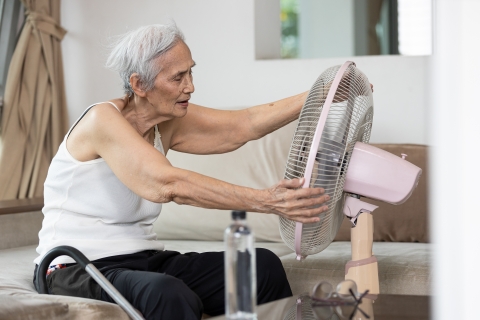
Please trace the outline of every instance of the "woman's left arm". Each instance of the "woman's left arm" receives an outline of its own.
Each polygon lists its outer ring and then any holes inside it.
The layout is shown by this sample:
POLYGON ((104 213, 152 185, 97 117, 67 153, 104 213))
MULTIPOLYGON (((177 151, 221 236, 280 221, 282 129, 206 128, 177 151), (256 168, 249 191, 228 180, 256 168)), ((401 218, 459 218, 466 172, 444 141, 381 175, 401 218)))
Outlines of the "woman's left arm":
POLYGON ((171 126, 171 137, 170 148, 177 151, 198 154, 205 154, 224 153, 235 150, 249 141, 258 139, 280 128, 298 118, 300 112, 308 93, 308 91, 300 94, 277 101, 240 110, 222 110, 212 109, 190 104, 187 115, 182 118, 172 120, 165 126, 171 126))
POLYGON ((274 102, 253 107, 246 109, 250 116, 250 129, 254 137, 246 141, 248 141, 260 138, 272 132, 297 119, 298 118, 302 107, 306 99, 308 92, 305 92, 300 94, 274 102))

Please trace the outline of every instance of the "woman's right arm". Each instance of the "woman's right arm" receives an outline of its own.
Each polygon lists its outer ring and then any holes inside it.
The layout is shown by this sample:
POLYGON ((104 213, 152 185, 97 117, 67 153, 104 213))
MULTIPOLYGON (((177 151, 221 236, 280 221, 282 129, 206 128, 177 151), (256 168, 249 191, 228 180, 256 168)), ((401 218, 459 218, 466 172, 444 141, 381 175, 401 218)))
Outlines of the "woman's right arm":
POLYGON ((159 152, 138 134, 135 130, 113 107, 103 106, 97 106, 88 112, 82 125, 81 132, 88 146, 92 147, 94 152, 104 159, 119 179, 134 192, 149 201, 163 203, 173 201, 179 204, 184 204, 206 208, 233 210, 233 209, 275 214, 293 220, 305 223, 318 221, 318 215, 328 209, 323 203, 328 200, 322 188, 301 188, 303 183, 302 179, 283 180, 269 189, 261 190, 235 185, 190 171, 173 167, 165 156, 159 152))

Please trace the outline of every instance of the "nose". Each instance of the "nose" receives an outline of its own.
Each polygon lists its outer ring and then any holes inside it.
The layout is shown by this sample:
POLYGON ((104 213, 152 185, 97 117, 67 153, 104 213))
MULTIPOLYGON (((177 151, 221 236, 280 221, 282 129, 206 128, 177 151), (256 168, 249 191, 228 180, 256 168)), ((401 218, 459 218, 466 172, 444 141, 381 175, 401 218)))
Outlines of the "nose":
POLYGON ((190 94, 194 92, 195 88, 193 84, 193 79, 192 75, 190 75, 184 78, 186 79, 185 82, 186 82, 183 91, 185 93, 190 94))

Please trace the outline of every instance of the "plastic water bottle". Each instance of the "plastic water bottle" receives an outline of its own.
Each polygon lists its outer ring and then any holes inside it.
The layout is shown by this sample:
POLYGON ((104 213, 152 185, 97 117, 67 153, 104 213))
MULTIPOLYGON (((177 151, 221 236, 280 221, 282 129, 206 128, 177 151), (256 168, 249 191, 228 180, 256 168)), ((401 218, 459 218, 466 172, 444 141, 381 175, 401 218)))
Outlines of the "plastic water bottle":
POLYGON ((246 223, 246 211, 232 211, 232 215, 233 223, 226 229, 224 238, 226 247, 225 254, 225 273, 226 319, 257 319, 255 308, 256 308, 256 266, 254 242, 254 234, 246 223))

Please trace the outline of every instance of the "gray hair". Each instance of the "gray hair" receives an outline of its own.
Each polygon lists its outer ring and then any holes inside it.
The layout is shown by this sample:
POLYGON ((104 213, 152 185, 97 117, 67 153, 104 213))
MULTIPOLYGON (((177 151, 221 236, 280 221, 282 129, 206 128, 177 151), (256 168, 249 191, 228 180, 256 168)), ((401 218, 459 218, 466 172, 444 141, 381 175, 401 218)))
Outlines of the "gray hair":
POLYGON ((167 25, 159 25, 159 24, 144 26, 119 36, 113 43, 113 47, 106 63, 106 67, 118 72, 123 82, 123 88, 125 93, 130 96, 134 93, 130 85, 130 76, 134 73, 138 74, 142 85, 142 89, 147 90, 151 90, 154 86, 154 82, 156 77, 161 70, 161 66, 155 63, 156 58, 164 54, 174 46, 179 40, 184 41, 184 35, 173 22, 167 25))

